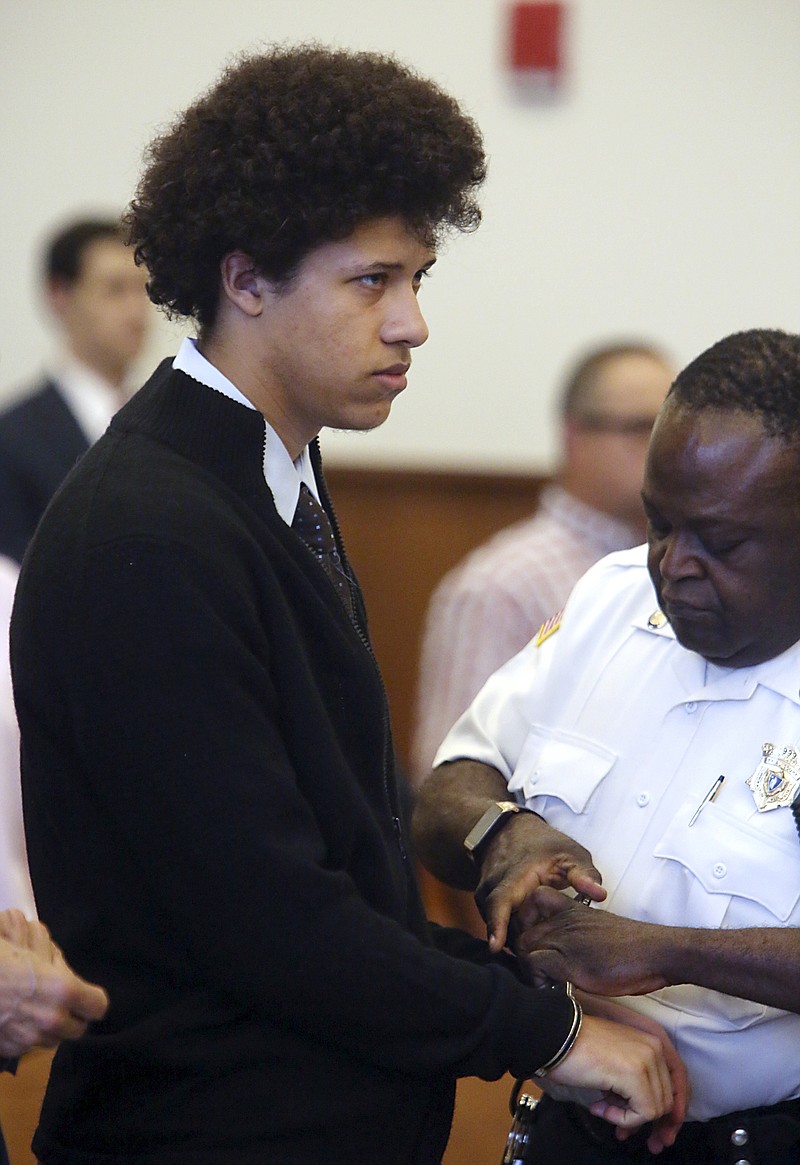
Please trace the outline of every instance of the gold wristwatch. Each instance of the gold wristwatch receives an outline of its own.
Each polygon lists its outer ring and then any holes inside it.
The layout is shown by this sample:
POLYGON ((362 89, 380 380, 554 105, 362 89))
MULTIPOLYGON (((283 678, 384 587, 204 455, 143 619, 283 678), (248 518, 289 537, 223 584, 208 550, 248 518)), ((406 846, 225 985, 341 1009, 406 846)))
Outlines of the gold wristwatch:
POLYGON ((492 803, 469 832, 464 840, 464 846, 473 861, 479 862, 483 848, 494 835, 512 815, 522 812, 534 812, 525 806, 511 801, 498 801, 492 803))

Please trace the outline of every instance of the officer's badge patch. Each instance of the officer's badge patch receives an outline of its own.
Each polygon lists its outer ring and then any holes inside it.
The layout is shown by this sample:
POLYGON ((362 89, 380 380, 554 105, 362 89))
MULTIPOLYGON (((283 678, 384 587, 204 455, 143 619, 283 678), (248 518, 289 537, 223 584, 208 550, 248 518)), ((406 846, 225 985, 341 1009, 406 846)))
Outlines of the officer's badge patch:
POLYGON ((784 746, 779 750, 771 743, 764 743, 762 747, 762 759, 747 782, 752 791, 758 812, 765 812, 778 807, 792 806, 800 790, 800 760, 796 749, 791 746, 784 746))
POLYGON ((563 609, 551 617, 540 626, 535 637, 535 645, 539 647, 560 628, 563 615, 563 609))

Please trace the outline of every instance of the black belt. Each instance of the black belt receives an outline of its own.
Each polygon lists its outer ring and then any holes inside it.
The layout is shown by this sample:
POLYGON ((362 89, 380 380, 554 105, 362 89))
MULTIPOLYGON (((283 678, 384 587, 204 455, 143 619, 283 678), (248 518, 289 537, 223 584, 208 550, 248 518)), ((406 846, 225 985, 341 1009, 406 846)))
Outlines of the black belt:
POLYGON ((594 1144, 613 1147, 623 1156, 655 1162, 683 1162, 708 1161, 720 1165, 770 1165, 775 1154, 797 1146, 800 1163, 800 1098, 769 1106, 734 1112, 703 1122, 691 1121, 684 1124, 679 1133, 675 1145, 654 1159, 645 1146, 649 1130, 646 1125, 624 1142, 618 1142, 612 1125, 575 1104, 565 1104, 570 1121, 594 1144))

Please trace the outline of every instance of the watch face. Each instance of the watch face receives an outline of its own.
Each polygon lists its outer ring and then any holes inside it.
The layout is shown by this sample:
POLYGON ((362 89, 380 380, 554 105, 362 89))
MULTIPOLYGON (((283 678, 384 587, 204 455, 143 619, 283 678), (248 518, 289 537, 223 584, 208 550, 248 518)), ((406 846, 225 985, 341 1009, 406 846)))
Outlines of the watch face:
POLYGON ((495 802, 489 807, 466 837, 464 843, 465 848, 474 858, 479 847, 490 838, 502 821, 511 814, 517 813, 522 807, 513 802, 495 802))

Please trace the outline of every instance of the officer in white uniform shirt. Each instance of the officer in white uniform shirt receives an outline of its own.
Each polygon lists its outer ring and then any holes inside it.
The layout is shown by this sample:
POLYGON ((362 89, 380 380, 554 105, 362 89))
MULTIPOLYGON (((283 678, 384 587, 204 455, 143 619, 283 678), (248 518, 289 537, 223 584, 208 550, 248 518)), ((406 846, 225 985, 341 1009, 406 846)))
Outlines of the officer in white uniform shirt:
MULTIPOLYGON (((493 946, 511 945, 534 978, 571 979, 583 991, 618 998, 664 1025, 687 1066, 693 1091, 686 1124, 661 1162, 780 1165, 800 1160, 800 815, 793 805, 800 782, 800 336, 761 330, 730 335, 680 373, 654 426, 642 493, 648 518, 648 547, 611 555, 583 576, 562 614, 491 679, 446 739, 421 793, 414 826, 420 855, 438 877, 476 892, 493 946)), ((623 1144, 562 1095, 539 1104, 529 1161, 590 1165, 651 1159, 640 1135, 623 1144)))

